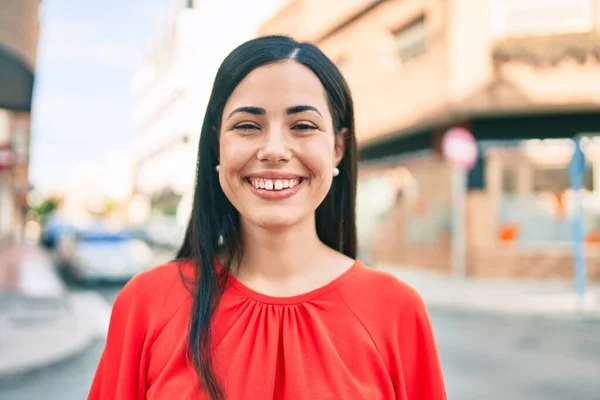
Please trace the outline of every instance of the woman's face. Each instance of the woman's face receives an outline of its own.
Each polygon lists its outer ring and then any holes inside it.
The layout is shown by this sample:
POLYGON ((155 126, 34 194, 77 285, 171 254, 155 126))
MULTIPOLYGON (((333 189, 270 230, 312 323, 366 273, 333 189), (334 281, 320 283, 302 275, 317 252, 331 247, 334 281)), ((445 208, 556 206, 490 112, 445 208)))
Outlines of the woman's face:
POLYGON ((325 90, 318 78, 311 70, 293 60, 260 67, 250 72, 234 91, 225 105, 220 131, 220 165, 219 180, 225 194, 240 214, 243 222, 269 229, 281 229, 295 224, 307 218, 312 218, 316 209, 324 199, 332 184, 333 170, 341 160, 344 152, 344 134, 334 135, 332 116, 329 109, 325 90))

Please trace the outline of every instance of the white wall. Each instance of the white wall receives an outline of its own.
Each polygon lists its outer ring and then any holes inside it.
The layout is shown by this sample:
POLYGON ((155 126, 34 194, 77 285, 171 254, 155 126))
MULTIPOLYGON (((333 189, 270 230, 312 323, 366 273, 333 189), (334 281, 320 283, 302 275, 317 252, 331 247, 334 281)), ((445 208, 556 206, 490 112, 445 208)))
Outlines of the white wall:
POLYGON ((2 238, 13 230, 14 216, 14 203, 13 199, 12 192, 9 180, 0 177, 0 240, 2 238))

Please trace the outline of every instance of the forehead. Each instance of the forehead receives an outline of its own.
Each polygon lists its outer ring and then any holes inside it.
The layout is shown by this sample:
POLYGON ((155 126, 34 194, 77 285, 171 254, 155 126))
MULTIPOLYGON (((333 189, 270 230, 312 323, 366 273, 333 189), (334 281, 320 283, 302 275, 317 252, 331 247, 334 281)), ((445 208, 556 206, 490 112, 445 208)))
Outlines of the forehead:
POLYGON ((272 110, 284 109, 291 106, 303 104, 316 106, 322 113, 327 111, 327 98, 325 90, 317 76, 308 68, 294 61, 290 60, 285 62, 272 64, 259 67, 252 71, 243 79, 227 101, 224 111, 224 116, 231 110, 241 106, 257 106, 265 108, 267 111, 272 110))

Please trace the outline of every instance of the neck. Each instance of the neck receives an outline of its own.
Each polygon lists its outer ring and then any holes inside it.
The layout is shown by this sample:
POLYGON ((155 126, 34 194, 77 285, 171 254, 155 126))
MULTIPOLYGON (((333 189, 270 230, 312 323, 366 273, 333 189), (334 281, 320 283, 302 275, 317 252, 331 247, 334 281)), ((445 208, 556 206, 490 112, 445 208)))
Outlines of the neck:
POLYGON ((243 220, 241 221, 241 231, 243 247, 243 259, 240 269, 240 273, 246 276, 259 276, 275 280, 283 280, 311 273, 316 261, 332 250, 321 242, 317 234, 314 216, 294 226, 281 230, 271 230, 252 225, 243 220))

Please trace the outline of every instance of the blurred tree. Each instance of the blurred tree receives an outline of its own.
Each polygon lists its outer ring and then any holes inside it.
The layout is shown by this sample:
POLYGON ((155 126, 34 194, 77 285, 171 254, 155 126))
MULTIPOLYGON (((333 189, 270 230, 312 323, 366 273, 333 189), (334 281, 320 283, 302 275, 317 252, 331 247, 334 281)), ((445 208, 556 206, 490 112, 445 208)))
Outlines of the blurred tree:
POLYGON ((89 214, 94 216, 103 218, 108 217, 119 210, 122 206, 118 202, 111 198, 105 198, 100 204, 93 208, 88 206, 86 209, 89 214))
POLYGON ((54 197, 50 197, 45 199, 39 204, 30 209, 34 211, 40 216, 38 217, 43 220, 56 211, 60 204, 60 199, 54 197))
POLYGON ((116 202, 112 199, 108 199, 105 201, 104 208, 102 214, 107 215, 111 214, 117 207, 118 206, 116 202))

